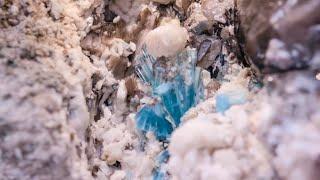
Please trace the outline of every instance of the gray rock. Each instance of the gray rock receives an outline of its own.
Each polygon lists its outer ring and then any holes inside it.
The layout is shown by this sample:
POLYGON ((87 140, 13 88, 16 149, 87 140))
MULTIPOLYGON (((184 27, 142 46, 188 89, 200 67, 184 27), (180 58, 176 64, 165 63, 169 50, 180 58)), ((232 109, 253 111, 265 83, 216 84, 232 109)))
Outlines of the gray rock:
POLYGON ((320 2, 316 0, 298 1, 296 3, 292 3, 292 1, 280 0, 276 0, 261 2, 250 0, 244 0, 242 1, 238 1, 238 6, 241 23, 241 27, 245 37, 245 50, 252 59, 254 63, 264 72, 268 73, 272 72, 306 68, 311 64, 311 60, 314 53, 314 47, 320 43, 311 39, 316 39, 317 35, 316 25, 320 23, 320 14, 318 10, 320 6, 320 2), (277 53, 275 52, 270 52, 271 45, 270 40, 275 38, 285 43, 288 53, 292 62, 284 68, 282 64, 278 66, 274 58, 274 62, 270 63, 271 59, 269 58, 266 62, 266 52, 271 53, 277 53))

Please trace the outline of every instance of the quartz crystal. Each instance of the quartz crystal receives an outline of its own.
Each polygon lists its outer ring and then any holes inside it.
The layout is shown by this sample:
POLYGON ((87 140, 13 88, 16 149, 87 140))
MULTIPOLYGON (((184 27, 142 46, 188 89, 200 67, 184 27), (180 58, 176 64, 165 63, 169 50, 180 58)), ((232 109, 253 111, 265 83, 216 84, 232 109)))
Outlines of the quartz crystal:
POLYGON ((143 47, 142 54, 137 59, 136 72, 142 81, 149 84, 152 88, 152 96, 160 102, 154 105, 146 105, 136 114, 137 126, 142 132, 152 131, 159 140, 163 140, 167 139, 175 128, 179 126, 181 118, 186 111, 198 103, 203 96, 203 86, 200 78, 201 74, 200 68, 196 66, 196 49, 188 49, 176 56, 174 66, 163 67, 158 63, 156 58, 151 55, 143 47), (175 74, 172 78, 168 74, 175 74))

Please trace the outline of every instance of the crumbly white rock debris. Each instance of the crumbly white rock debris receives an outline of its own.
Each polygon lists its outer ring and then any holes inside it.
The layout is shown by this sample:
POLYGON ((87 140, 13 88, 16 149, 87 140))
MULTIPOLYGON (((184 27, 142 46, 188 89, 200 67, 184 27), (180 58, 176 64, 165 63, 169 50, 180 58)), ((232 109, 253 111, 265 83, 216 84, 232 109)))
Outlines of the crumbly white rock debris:
POLYGON ((234 8, 234 1, 232 0, 202 0, 201 3, 202 10, 205 15, 212 21, 214 21, 224 23, 226 22, 225 11, 231 8, 234 8))

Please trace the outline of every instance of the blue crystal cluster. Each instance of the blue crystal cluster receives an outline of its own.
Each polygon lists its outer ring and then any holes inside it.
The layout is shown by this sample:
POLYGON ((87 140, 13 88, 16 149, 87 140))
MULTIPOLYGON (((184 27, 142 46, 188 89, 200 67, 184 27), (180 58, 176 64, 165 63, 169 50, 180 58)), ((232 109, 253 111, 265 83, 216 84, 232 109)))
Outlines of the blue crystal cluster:
POLYGON ((144 132, 152 131, 158 140, 165 140, 169 138, 174 128, 180 125, 180 119, 187 110, 197 104, 203 96, 203 86, 200 77, 201 73, 201 69, 196 66, 196 57, 197 53, 195 49, 189 49, 176 56, 174 67, 167 68, 162 66, 157 62, 156 58, 151 55, 143 47, 142 54, 137 59, 136 73, 144 82, 149 84, 152 88, 152 96, 159 101, 153 105, 146 105, 137 113, 136 117, 137 127, 144 132), (170 73, 175 75, 172 78, 168 77, 169 72, 170 73))

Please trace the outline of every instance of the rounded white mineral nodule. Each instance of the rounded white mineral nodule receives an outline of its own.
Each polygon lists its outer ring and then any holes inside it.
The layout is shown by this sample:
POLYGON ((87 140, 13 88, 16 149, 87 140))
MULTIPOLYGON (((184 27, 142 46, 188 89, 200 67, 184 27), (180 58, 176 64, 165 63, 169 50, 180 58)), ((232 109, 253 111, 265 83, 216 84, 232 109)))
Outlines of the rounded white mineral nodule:
POLYGON ((148 33, 144 39, 144 42, 149 53, 156 57, 160 57, 163 56, 167 57, 172 56, 178 53, 184 49, 186 45, 188 38, 188 34, 186 29, 180 26, 179 22, 176 20, 171 20, 168 22, 166 22, 158 27, 152 30, 148 33))

